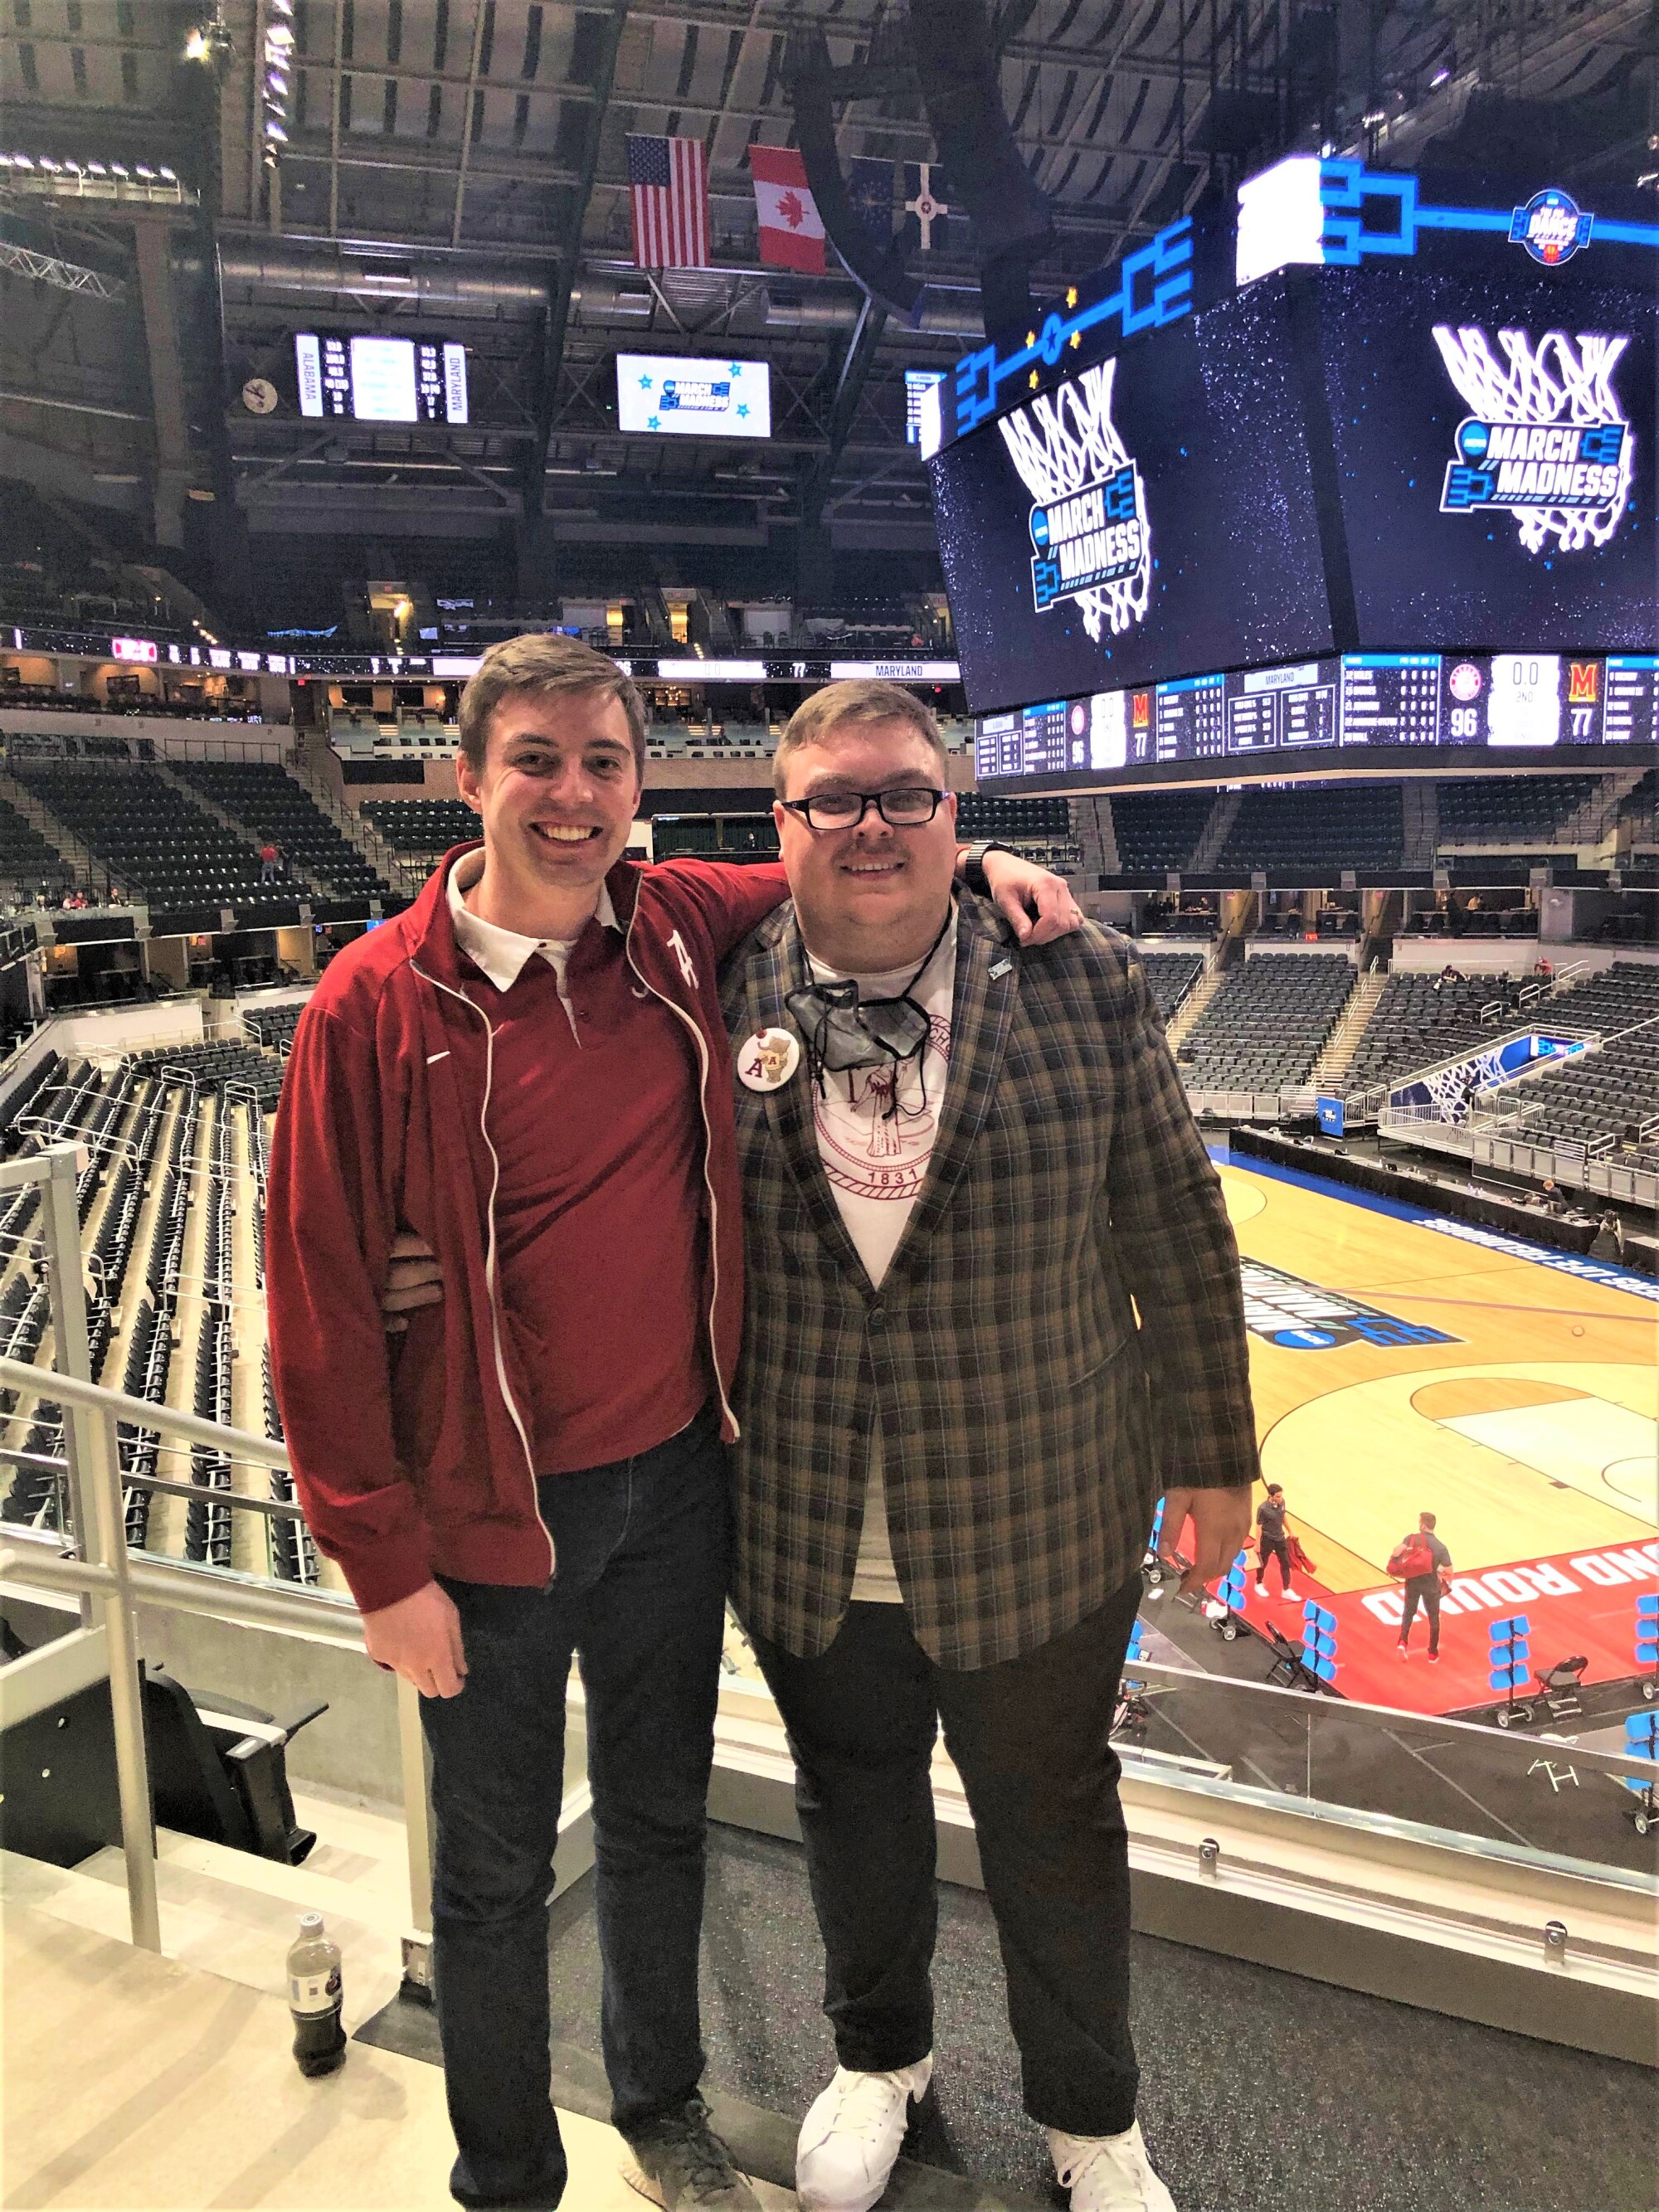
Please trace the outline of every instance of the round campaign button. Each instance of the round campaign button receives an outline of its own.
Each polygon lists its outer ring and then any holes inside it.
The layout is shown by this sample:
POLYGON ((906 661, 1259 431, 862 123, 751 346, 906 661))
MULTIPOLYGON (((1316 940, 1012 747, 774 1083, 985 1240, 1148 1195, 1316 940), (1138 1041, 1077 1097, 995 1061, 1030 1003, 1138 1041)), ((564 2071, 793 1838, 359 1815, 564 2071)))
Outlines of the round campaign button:
POLYGON ((800 1046, 798 1038, 785 1030, 769 1027, 754 1034, 743 1047, 738 1059, 738 1073, 744 1086, 757 1092, 769 1092, 778 1090, 793 1076, 800 1062, 800 1046))

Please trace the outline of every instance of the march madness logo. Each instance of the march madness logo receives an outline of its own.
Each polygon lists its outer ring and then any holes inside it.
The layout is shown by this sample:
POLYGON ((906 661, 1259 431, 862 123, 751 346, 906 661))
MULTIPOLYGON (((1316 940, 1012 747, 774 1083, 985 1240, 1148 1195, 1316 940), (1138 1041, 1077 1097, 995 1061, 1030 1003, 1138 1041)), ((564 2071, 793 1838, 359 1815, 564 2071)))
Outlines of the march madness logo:
POLYGON ((1554 267, 1566 262, 1589 242, 1595 220, 1593 215, 1581 211, 1571 196, 1553 187, 1537 192, 1523 205, 1514 209, 1508 240, 1522 246, 1531 258, 1542 265, 1554 267))
POLYGON ((1427 1325, 1406 1322, 1369 1305, 1249 1258, 1240 1261, 1247 1328, 1267 1342, 1289 1349, 1326 1350, 1361 1341, 1388 1349, 1462 1340, 1427 1325))
POLYGON ((1068 600, 1080 605, 1090 638, 1098 641, 1106 628, 1119 635, 1143 619, 1150 599, 1152 540, 1142 477, 1111 417, 1115 361, 1097 364, 998 424, 1004 443, 1033 501, 1029 517, 1033 599, 1039 614, 1068 600))
POLYGON ((1613 386, 1613 374, 1630 342, 1627 337, 1551 331, 1535 342, 1518 329, 1498 331, 1501 361, 1481 328, 1436 325, 1432 333, 1450 380, 1472 411, 1458 424, 1443 485, 1440 511, 1449 514, 1506 509, 1515 517, 1522 549, 1534 555, 1551 544, 1561 553, 1605 545, 1615 534, 1628 503, 1633 471, 1633 434, 1613 386))

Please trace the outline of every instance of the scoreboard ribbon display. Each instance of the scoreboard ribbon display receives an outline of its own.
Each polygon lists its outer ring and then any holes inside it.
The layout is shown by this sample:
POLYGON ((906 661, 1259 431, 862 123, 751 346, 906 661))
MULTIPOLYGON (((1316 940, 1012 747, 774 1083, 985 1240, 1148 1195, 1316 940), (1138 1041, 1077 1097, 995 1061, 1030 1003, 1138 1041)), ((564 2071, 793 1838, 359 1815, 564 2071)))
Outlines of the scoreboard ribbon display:
POLYGON ((1143 490, 1135 465, 1129 461, 1108 479, 1085 486, 1061 501, 1031 507, 1029 525, 1033 552, 1031 565, 1034 605, 1042 613, 1060 599, 1079 597, 1086 591, 1132 576, 1140 565, 1146 538, 1143 490))

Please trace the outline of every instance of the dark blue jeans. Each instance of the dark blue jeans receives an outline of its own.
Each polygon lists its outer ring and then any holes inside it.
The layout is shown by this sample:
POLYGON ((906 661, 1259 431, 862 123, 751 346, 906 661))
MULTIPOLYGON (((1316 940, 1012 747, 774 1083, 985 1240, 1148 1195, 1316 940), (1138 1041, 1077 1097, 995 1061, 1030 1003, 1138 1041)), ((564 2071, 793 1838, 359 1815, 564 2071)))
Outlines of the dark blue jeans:
POLYGON ((562 1784, 566 1687, 573 1651, 584 1680, 596 1855, 596 1905, 603 1972, 603 2048, 618 2128, 636 2128, 691 2095, 703 2071, 696 1993, 709 1778, 731 1537, 728 1474, 715 1420, 706 1413, 678 1437, 634 1460, 542 1480, 540 1510, 555 1540, 557 1573, 546 1590, 445 1582, 459 1610, 469 1675, 457 1698, 422 1700, 434 1812, 434 1972, 449 2112, 459 2148, 451 2191, 464 2205, 556 2206, 568 2172, 550 2095, 548 1917, 562 1784))

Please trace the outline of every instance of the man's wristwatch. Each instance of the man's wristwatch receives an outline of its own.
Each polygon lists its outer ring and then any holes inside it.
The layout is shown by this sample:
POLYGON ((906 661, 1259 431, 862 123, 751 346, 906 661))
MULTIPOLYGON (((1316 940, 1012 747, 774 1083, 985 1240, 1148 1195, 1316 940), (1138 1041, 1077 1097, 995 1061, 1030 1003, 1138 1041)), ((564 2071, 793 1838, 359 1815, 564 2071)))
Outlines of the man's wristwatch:
POLYGON ((984 863, 987 856, 993 852, 1012 852, 1015 849, 999 842, 988 840, 969 843, 960 854, 963 867, 963 882, 969 890, 981 896, 991 896, 990 888, 985 874, 984 863))

